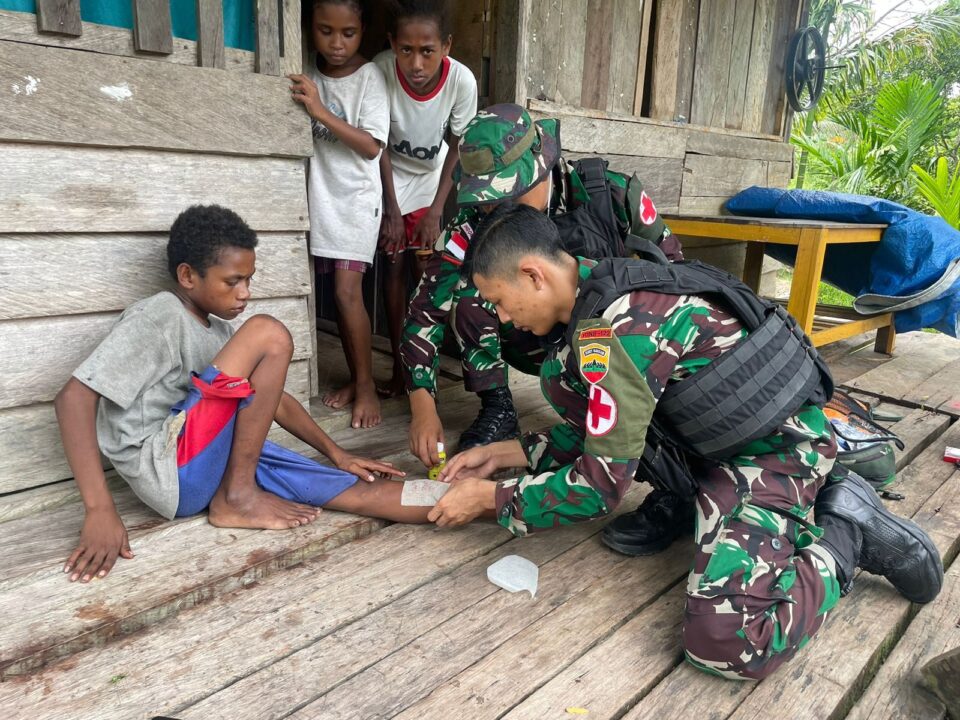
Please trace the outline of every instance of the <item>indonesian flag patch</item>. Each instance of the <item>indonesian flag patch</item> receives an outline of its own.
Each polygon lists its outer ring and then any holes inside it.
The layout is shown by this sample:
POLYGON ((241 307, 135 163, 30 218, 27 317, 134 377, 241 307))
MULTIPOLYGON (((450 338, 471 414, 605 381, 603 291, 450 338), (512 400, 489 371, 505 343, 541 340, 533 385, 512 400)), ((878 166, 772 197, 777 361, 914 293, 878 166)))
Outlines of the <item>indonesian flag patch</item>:
POLYGON ((462 264, 464 260, 469 241, 473 234, 472 228, 466 222, 464 224, 453 230, 444 248, 444 259, 453 264, 458 266, 462 264))

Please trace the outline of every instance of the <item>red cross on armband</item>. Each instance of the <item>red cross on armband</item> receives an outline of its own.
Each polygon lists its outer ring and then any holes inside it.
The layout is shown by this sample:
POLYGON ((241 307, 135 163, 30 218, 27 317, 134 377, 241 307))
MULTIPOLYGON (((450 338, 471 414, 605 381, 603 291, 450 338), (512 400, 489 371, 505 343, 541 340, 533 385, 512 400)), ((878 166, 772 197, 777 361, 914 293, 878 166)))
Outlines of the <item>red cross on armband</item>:
POLYGON ((653 202, 645 191, 641 191, 640 204, 640 217, 642 222, 646 225, 651 225, 657 220, 657 211, 653 202))
POLYGON ((618 417, 618 410, 616 402, 607 390, 598 385, 591 385, 587 417, 587 431, 592 436, 599 437, 607 434, 616 426, 618 417))

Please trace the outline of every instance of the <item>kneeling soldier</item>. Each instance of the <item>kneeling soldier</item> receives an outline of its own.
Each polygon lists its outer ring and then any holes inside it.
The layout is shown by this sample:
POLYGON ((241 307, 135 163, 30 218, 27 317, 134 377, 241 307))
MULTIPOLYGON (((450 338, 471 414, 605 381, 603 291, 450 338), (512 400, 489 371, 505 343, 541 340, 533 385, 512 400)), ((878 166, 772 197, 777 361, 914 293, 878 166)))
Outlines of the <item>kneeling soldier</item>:
MULTIPOLYGON (((683 633, 686 656, 698 668, 730 678, 763 678, 789 659, 820 628, 828 612, 850 588, 856 568, 885 576, 911 602, 930 602, 942 586, 943 568, 936 547, 919 527, 886 511, 873 490, 861 478, 834 465, 838 445, 820 406, 833 393, 829 371, 791 317, 724 272, 695 262, 669 264, 623 259, 594 261, 572 256, 561 250, 555 225, 530 207, 512 205, 494 209, 473 240, 467 266, 483 298, 496 306, 501 322, 511 321, 543 338, 548 350, 540 376, 545 395, 564 421, 546 431, 465 451, 447 464, 446 479, 457 481, 428 517, 439 525, 458 525, 493 510, 501 524, 518 535, 608 515, 618 505, 635 477, 682 496, 694 497, 696 552, 688 583, 683 633), (499 482, 487 480, 496 470, 527 465, 530 474, 499 482)), ((604 541, 615 547, 625 539, 616 527, 607 530, 604 541)))

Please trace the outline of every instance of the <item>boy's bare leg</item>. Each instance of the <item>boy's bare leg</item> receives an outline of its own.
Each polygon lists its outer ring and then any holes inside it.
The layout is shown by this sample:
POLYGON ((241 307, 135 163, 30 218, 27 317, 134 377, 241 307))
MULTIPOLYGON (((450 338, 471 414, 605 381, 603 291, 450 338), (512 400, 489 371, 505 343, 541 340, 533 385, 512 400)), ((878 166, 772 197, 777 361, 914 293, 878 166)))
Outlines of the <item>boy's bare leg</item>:
MULTIPOLYGON (((417 524, 428 522, 427 515, 432 508, 420 506, 401 506, 403 482, 384 479, 378 479, 372 482, 358 482, 328 502, 324 507, 330 509, 337 510, 404 523, 417 524)), ((483 518, 494 518, 496 513, 484 513, 483 518)))
POLYGON ((209 506, 209 522, 215 526, 273 529, 284 529, 307 524, 317 517, 319 509, 285 500, 262 490, 256 485, 255 476, 257 465, 266 437, 277 411, 293 349, 293 342, 289 332, 283 324, 270 316, 258 315, 247 320, 214 359, 212 364, 226 375, 248 378, 255 393, 248 404, 237 413, 230 457, 219 487, 209 506))
POLYGON ((381 423, 381 410, 372 372, 371 324, 362 298, 362 283, 363 273, 336 268, 334 281, 339 325, 347 362, 351 370, 352 383, 350 387, 341 389, 329 395, 331 402, 324 402, 333 407, 342 407, 352 400, 354 404, 351 423, 354 428, 371 428, 381 423))
POLYGON ((347 406, 355 400, 356 369, 350 360, 354 355, 354 351, 350 344, 351 336, 343 316, 338 310, 336 320, 339 336, 344 354, 347 361, 350 379, 347 385, 326 392, 322 399, 323 405, 337 409, 347 406))

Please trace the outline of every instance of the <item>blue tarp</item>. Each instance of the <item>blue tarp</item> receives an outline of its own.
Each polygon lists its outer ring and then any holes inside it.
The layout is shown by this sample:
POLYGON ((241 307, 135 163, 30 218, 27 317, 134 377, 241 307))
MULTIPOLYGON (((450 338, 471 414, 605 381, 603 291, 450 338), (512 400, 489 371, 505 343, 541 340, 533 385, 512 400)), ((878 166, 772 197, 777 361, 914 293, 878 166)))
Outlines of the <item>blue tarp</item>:
MULTIPOLYGON (((937 282, 960 257, 960 233, 941 218, 928 216, 893 202, 873 197, 818 191, 776 189, 755 186, 742 191, 726 203, 727 210, 738 215, 864 223, 885 223, 889 225, 879 244, 849 244, 828 246, 822 276, 825 281, 853 295, 874 294, 886 296, 909 296, 925 289, 937 282)), ((957 338, 960 310, 960 281, 956 281, 935 299, 895 314, 896 331, 905 332, 931 327, 957 338)), ((795 248, 767 244, 767 252, 779 260, 794 264, 795 248)))

